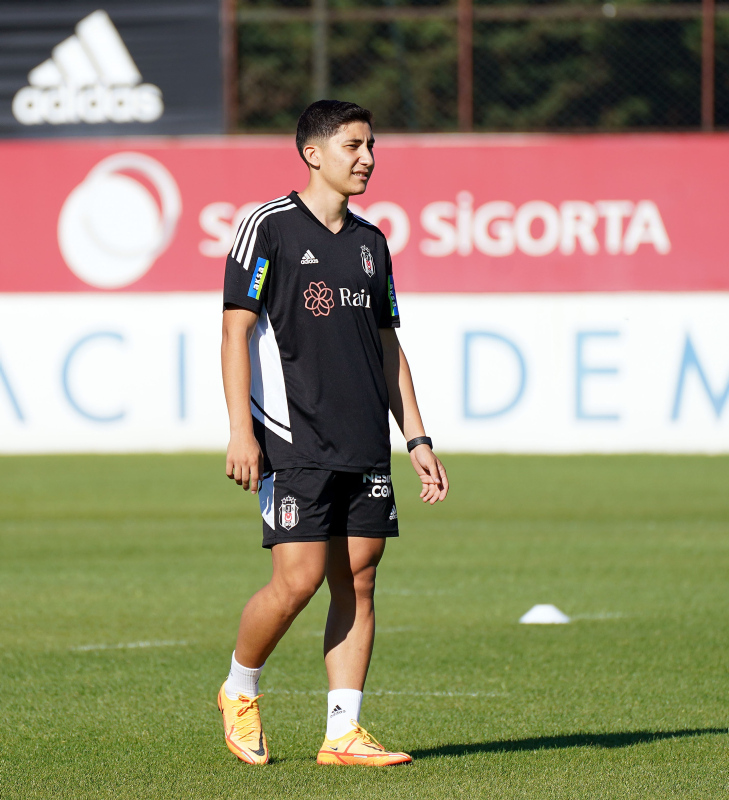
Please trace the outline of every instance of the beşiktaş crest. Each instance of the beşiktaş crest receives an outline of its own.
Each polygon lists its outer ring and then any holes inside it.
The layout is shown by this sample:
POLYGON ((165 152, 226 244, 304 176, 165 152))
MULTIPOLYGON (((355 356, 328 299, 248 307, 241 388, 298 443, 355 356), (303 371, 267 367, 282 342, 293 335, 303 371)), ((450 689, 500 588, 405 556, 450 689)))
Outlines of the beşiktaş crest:
POLYGON ((82 19, 76 26, 74 34, 54 47, 50 58, 31 70, 28 76, 29 85, 20 89, 13 98, 12 109, 14 117, 23 125, 117 122, 135 122, 150 123, 159 119, 164 111, 162 93, 158 86, 142 82, 142 77, 126 46, 106 11, 98 10, 82 19))
POLYGON ((296 500, 293 496, 287 496, 282 499, 281 505, 279 511, 279 525, 287 530, 291 529, 298 524, 299 518, 299 512, 296 500))
POLYGON ((363 270, 371 278, 375 273, 375 265, 373 257, 369 249, 365 245, 361 245, 361 255, 363 270))

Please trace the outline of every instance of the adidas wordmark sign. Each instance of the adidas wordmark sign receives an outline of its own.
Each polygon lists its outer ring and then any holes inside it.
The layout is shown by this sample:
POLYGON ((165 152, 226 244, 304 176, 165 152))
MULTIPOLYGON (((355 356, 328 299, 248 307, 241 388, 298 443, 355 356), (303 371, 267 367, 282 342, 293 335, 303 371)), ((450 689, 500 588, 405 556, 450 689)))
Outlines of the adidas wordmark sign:
POLYGON ((16 119, 24 125, 116 122, 154 122, 162 116, 164 107, 161 90, 156 85, 142 83, 142 76, 108 14, 102 10, 97 10, 80 21, 75 28, 75 34, 54 47, 50 58, 30 71, 28 77, 29 85, 19 90, 13 99, 12 110, 16 119))

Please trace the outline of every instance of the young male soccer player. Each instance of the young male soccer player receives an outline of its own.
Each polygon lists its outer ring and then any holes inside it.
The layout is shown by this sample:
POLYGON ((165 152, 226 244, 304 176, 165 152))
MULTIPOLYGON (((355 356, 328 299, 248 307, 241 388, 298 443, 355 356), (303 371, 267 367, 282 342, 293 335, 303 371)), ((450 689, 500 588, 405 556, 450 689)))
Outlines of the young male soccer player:
POLYGON ((318 764, 361 764, 379 766, 411 762, 408 754, 388 751, 359 725, 360 705, 374 640, 374 577, 388 537, 398 536, 397 514, 391 482, 388 405, 407 440, 412 463, 422 482, 421 498, 430 504, 444 500, 449 489, 446 473, 424 431, 407 362, 395 332, 399 319, 390 256, 382 231, 348 211, 348 197, 364 193, 374 167, 371 112, 351 103, 321 100, 306 108, 298 123, 296 145, 310 172, 306 189, 261 205, 241 224, 227 261, 225 274, 222 364, 231 431, 226 463, 227 476, 259 496, 263 522, 263 546, 272 549, 273 578, 244 607, 230 673, 218 696, 228 748, 244 763, 267 763, 268 748, 259 713, 259 676, 274 647, 326 578, 331 598, 324 639, 324 656, 330 687, 326 737, 317 757, 318 764))

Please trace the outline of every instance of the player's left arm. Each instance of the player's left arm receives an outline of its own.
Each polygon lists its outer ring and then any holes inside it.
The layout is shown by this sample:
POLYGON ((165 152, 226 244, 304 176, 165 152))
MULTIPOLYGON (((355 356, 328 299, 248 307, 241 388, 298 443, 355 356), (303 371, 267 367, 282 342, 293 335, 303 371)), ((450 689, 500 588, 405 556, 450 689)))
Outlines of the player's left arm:
MULTIPOLYGON (((396 421, 407 441, 426 435, 418 406, 409 365, 394 328, 380 328, 379 332, 384 354, 383 368, 389 394, 390 408, 396 421)), ((446 471, 442 463, 427 444, 420 444, 410 452, 411 462, 423 485, 420 495, 424 502, 434 503, 445 499, 449 489, 449 485, 446 471)))

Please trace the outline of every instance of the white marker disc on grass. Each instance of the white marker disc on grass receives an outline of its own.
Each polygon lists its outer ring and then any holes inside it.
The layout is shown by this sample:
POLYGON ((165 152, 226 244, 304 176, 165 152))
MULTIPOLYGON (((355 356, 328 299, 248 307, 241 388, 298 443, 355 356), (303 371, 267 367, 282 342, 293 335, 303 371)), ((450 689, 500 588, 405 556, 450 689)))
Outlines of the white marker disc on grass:
POLYGON ((538 604, 533 607, 520 618, 519 622, 523 624, 565 624, 570 622, 570 618, 552 604, 538 604))

